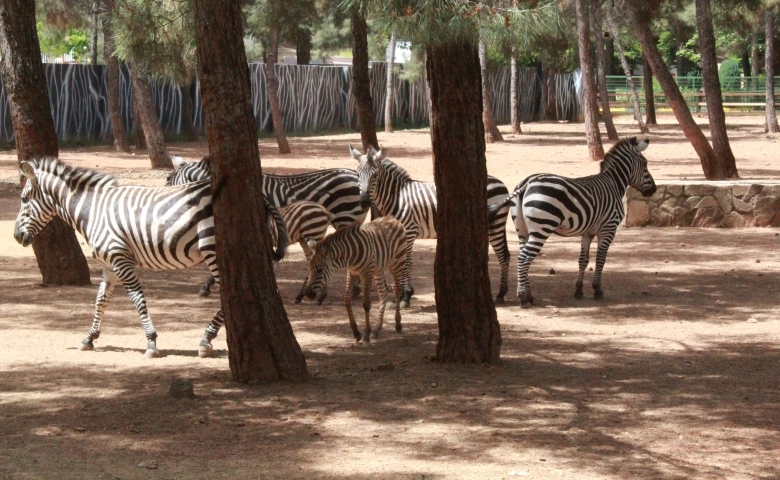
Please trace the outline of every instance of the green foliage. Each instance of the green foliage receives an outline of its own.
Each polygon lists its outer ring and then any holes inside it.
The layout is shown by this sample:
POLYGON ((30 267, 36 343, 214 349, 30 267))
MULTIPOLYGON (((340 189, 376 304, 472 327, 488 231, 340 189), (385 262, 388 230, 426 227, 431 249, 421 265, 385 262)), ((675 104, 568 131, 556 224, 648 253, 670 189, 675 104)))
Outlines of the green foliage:
POLYGON ((736 61, 732 59, 726 59, 721 64, 718 73, 719 78, 722 90, 729 91, 739 90, 741 83, 740 75, 741 71, 740 64, 736 61))
POLYGON ((38 21, 36 25, 41 51, 43 53, 54 56, 58 56, 64 54, 72 54, 75 60, 80 62, 89 59, 90 55, 90 34, 88 30, 73 28, 69 28, 62 30, 51 26, 47 26, 42 22, 38 21))
POLYGON ((312 42, 313 55, 322 59, 327 60, 346 47, 351 45, 352 39, 349 21, 330 12, 317 23, 313 33, 312 42))
MULTIPOLYGON (((677 53, 677 55, 685 58, 690 61, 694 65, 698 65, 701 59, 701 56, 698 51, 698 34, 694 34, 682 47, 677 53)), ((694 69, 698 71, 698 68, 694 69)))

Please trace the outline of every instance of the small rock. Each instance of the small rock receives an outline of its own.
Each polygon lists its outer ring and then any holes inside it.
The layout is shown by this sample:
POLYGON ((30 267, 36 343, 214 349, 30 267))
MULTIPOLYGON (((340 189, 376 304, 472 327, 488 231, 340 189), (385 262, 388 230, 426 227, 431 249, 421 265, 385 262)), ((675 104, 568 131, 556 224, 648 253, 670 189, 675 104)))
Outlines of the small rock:
POLYGON ((760 259, 756 259, 755 262, 755 263, 759 263, 762 261, 760 259))
POLYGON ((747 323, 756 323, 759 321, 755 318, 752 317, 747 320, 747 323))
POLYGON ((589 270, 590 271, 592 272, 593 271, 593 267, 590 267, 589 270))
POLYGON ((549 271, 550 276, 551 275, 555 275, 556 273, 554 269, 552 267, 549 271))
POLYGON ((86 428, 82 427, 74 427, 74 431, 81 432, 85 432, 86 430, 86 428))
POLYGON ((175 378, 171 383, 169 390, 169 395, 175 398, 194 398, 195 396, 193 389, 193 385, 191 381, 187 379, 183 378, 175 378))
POLYGON ((138 468, 157 469, 158 467, 156 460, 152 460, 147 462, 142 462, 137 465, 138 468))
POLYGON ((437 384, 436 382, 432 382, 430 385, 430 386, 435 388, 436 386, 437 388, 437 384))
POLYGON ((386 364, 381 364, 377 365, 376 370, 378 372, 391 372, 395 370, 394 364, 390 363, 384 363, 386 364))

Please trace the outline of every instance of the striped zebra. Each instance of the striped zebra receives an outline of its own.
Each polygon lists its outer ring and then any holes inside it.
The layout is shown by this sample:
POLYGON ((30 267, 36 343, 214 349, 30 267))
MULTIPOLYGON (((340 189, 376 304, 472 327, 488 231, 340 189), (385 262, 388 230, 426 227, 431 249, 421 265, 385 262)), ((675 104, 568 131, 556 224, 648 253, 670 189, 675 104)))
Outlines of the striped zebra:
POLYGON ((327 293, 327 284, 335 268, 347 268, 346 290, 343 299, 355 339, 359 342, 362 337, 356 323, 351 304, 353 296, 352 287, 354 280, 360 279, 363 284, 362 301, 365 314, 365 330, 362 336, 363 342, 370 342, 370 337, 377 338, 382 328, 387 296, 387 286, 384 276, 386 270, 390 272, 393 278, 393 289, 396 301, 395 314, 396 332, 402 332, 400 308, 401 283, 406 257, 406 235, 403 225, 391 217, 382 217, 369 223, 357 224, 339 230, 329 235, 319 242, 309 239, 309 246, 313 249, 313 254, 309 261, 309 275, 305 294, 312 299, 320 292, 320 296, 327 293), (376 329, 372 330, 370 321, 371 289, 375 281, 380 299, 378 323, 376 329))
MULTIPOLYGON (((276 175, 263 173, 262 188, 263 193, 275 207, 279 208, 298 201, 311 201, 321 205, 330 213, 333 227, 337 229, 356 223, 362 223, 367 215, 369 209, 361 207, 359 182, 355 171, 342 168, 336 168, 295 175, 276 175)), ((173 161, 175 169, 168 177, 166 185, 174 185, 207 179, 210 175, 210 168, 208 156, 196 162, 188 162, 179 157, 174 157, 173 161)))
POLYGON ((613 240, 618 226, 624 217, 623 197, 629 185, 640 191, 644 196, 652 196, 656 190, 655 182, 647 167, 647 161, 642 153, 648 146, 649 138, 640 142, 635 137, 620 140, 609 150, 600 165, 600 173, 587 177, 572 179, 550 174, 539 174, 530 176, 520 183, 510 195, 489 207, 489 216, 494 215, 511 203, 510 209, 521 245, 518 257, 517 273, 518 279, 517 294, 524 309, 533 305, 528 276, 528 271, 533 260, 538 255, 549 236, 554 233, 565 237, 582 236, 578 278, 576 283, 575 298, 582 299, 584 273, 589 261, 589 249, 595 235, 599 238, 593 283, 594 299, 604 298, 601 283, 602 272, 609 247, 613 240))
MULTIPOLYGON (((385 148, 377 151, 370 147, 364 154, 350 146, 350 154, 358 163, 357 172, 360 180, 361 202, 365 205, 373 202, 382 215, 390 215, 398 219, 405 226, 407 244, 406 263, 402 285, 403 290, 402 307, 408 307, 414 291, 411 281, 412 261, 412 252, 415 239, 436 239, 436 210, 437 206, 436 189, 434 182, 414 181, 407 172, 387 158, 385 148)), ((509 209, 505 205, 489 223, 488 237, 501 266, 500 288, 495 301, 502 302, 508 289, 508 277, 510 253, 507 245, 506 230, 506 221, 509 209)), ((489 175, 486 184, 488 205, 506 197, 508 190, 502 181, 489 175)))
MULTIPOLYGON (((181 269, 205 262, 218 282, 219 276, 214 245, 214 230, 211 189, 207 181, 172 187, 119 186, 114 177, 85 168, 72 167, 52 157, 21 162, 20 173, 28 179, 21 195, 21 204, 15 225, 14 238, 23 246, 29 246, 35 237, 56 214, 85 238, 95 258, 105 266, 96 299, 93 322, 86 338, 82 341, 81 350, 92 350, 99 335, 103 314, 117 283, 123 284, 140 318, 147 340, 146 358, 154 358, 160 355, 156 345, 157 334, 147 310, 146 302, 136 269, 141 268, 156 270, 181 269)), ((224 314, 221 308, 208 325, 198 351, 202 358, 212 351, 211 341, 224 323, 224 314)))

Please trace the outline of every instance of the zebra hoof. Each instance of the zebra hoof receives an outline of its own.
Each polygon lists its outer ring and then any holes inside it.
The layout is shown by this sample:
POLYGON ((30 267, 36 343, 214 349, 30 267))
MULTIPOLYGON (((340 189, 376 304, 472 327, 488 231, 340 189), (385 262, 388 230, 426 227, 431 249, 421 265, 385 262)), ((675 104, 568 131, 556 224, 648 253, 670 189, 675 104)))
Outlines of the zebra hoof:
POLYGON ((598 289, 594 291, 594 297, 592 297, 596 300, 602 300, 604 296, 604 294, 602 290, 600 289, 598 289))
POLYGON ((201 288, 199 295, 201 297, 207 297, 209 296, 211 292, 210 289, 203 287, 205 288, 201 288))
POLYGON ((148 359, 157 358, 161 356, 160 352, 155 347, 154 349, 150 348, 144 353, 144 357, 148 359))
POLYGON ((405 309, 409 307, 410 306, 410 302, 406 300, 401 300, 399 307, 402 309, 405 309))
POLYGON ((402 326, 400 325, 396 325, 395 329, 396 333, 403 333, 402 326))
POLYGON ((580 300, 583 298, 583 290, 581 286, 578 286, 575 291, 574 296, 575 299, 580 300))
POLYGON ((363 334, 362 338, 362 342, 366 344, 369 344, 371 340, 371 333, 369 332, 367 332, 363 334))
POLYGON ((303 297, 300 295, 298 296, 296 296, 294 303, 296 304, 300 304, 302 300, 303 297))
POLYGON ((198 355, 200 358, 204 358, 209 357, 213 350, 213 347, 211 343, 210 343, 206 340, 202 340, 199 346, 198 351, 198 355))
POLYGON ((372 331, 370 335, 370 338, 375 340, 379 338, 379 332, 377 331, 372 331))
POLYGON ((497 296, 495 300, 495 303, 504 303, 504 298, 501 296, 497 296))
POLYGON ((94 349, 94 345, 93 342, 87 339, 84 339, 79 347, 80 352, 81 351, 90 351, 94 349))
POLYGON ((525 294, 520 297, 521 303, 521 308, 531 308, 533 305, 534 297, 530 294, 525 294))

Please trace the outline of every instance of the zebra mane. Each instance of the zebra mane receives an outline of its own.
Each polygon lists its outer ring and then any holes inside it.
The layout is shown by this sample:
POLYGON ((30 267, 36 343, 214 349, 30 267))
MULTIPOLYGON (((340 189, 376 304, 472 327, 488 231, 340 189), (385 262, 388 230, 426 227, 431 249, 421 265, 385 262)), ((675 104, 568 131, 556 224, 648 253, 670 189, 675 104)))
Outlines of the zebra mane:
POLYGON ((65 163, 56 158, 49 157, 28 161, 35 169, 49 173, 62 179, 69 187, 73 188, 77 186, 81 188, 86 188, 98 186, 117 186, 118 182, 114 176, 107 174, 88 168, 72 166, 65 163))
POLYGON ((405 181, 411 181, 413 180, 408 172, 397 164, 386 158, 381 161, 382 167, 386 169, 390 174, 405 181))
POLYGON ((628 138, 624 138, 615 143, 605 155, 604 159, 600 163, 600 172, 604 172, 615 167, 616 164, 626 157, 622 154, 627 150, 634 150, 638 145, 638 141, 636 137, 630 137, 628 138))

